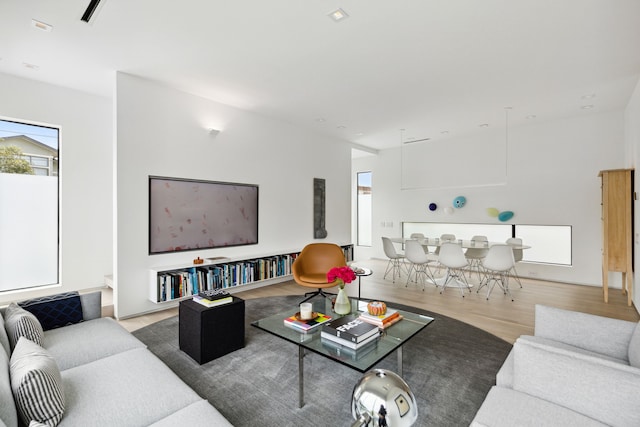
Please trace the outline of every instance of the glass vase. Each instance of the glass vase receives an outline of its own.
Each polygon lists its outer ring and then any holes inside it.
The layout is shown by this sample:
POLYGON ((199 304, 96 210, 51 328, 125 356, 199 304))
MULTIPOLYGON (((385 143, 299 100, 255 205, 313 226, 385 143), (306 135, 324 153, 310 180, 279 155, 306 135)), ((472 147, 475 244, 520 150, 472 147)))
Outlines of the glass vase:
POLYGON ((343 288, 340 288, 335 300, 334 308, 334 312, 343 315, 351 313, 351 303, 346 293, 343 288))

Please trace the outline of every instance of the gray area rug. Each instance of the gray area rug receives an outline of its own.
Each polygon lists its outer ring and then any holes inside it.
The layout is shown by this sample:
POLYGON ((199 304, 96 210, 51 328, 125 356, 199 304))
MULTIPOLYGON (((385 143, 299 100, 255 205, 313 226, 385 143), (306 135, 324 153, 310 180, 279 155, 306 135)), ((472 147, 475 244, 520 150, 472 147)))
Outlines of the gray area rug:
MULTIPOLYGON (((135 331, 134 335, 142 341, 179 376, 197 392, 210 401, 234 426, 350 426, 353 421, 350 411, 350 400, 353 387, 362 376, 359 372, 319 355, 311 353, 305 357, 305 407, 298 408, 297 346, 251 326, 251 322, 298 304, 301 296, 289 296, 246 300, 246 339, 244 348, 200 366, 178 348, 178 315, 135 331)), ((404 346, 404 379, 417 398, 419 410, 417 426, 468 426, 495 380, 495 376, 511 348, 510 344, 493 335, 454 319, 434 313, 397 304, 388 305, 434 317, 434 321, 404 346)), ((397 359, 395 351, 377 366, 396 372, 397 359)))

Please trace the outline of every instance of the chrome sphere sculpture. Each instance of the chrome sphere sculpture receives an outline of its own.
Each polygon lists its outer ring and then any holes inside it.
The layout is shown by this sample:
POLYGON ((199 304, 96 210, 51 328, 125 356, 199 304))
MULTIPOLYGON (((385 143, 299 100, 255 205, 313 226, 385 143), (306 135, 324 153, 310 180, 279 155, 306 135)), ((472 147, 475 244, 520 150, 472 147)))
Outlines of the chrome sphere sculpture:
POLYGON ((351 426, 388 426, 397 427, 412 426, 417 419, 418 412, 415 397, 406 383, 401 377, 393 372, 382 369, 375 369, 366 373, 355 386, 352 395, 352 415, 356 420, 351 426))

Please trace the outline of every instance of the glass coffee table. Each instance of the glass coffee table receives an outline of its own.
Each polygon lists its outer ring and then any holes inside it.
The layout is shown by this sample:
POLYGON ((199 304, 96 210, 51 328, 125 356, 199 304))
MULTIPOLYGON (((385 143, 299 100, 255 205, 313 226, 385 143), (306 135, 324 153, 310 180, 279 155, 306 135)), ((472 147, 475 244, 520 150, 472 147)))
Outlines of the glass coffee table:
MULTIPOLYGON (((252 325, 298 346, 299 402, 299 407, 304 407, 304 357, 306 352, 310 351, 328 358, 363 373, 368 371, 393 351, 397 352, 398 375, 402 376, 403 345, 435 319, 430 317, 402 310, 398 310, 403 319, 385 329, 379 338, 374 343, 355 350, 331 343, 321 338, 322 324, 306 333, 285 325, 284 319, 296 313, 298 307, 292 306, 291 308, 252 323, 252 325)), ((335 319, 341 316, 333 312, 330 298, 315 298, 309 300, 313 305, 313 311, 328 315, 335 319)), ((351 313, 358 313, 366 310, 367 301, 362 301, 355 299, 350 299, 352 307, 351 313)))

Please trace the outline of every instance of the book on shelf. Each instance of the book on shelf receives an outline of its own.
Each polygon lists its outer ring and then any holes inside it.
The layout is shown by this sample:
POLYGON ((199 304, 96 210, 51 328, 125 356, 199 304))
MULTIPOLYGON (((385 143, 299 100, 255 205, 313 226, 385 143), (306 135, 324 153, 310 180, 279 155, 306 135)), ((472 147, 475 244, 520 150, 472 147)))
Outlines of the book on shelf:
POLYGON ((310 319, 304 320, 300 319, 298 314, 288 317, 284 319, 284 324, 295 329, 300 331, 305 332, 309 331, 331 320, 333 317, 320 313, 315 313, 317 317, 310 319))
POLYGON ((231 296, 224 297, 215 299, 214 300, 210 300, 199 295, 193 295, 193 301, 198 303, 207 307, 213 307, 233 302, 233 297, 231 296))
POLYGON ((359 318, 364 321, 371 324, 381 327, 385 328, 398 321, 403 317, 399 313, 396 309, 387 308, 385 315, 372 315, 367 312, 364 312, 360 314, 359 318))
POLYGON ((323 344, 327 341, 331 341, 331 342, 353 350, 357 350, 363 348, 368 344, 376 341, 380 334, 378 328, 376 328, 375 333, 357 343, 334 335, 329 333, 324 329, 321 332, 321 337, 323 344))
POLYGON ((344 316, 327 323, 323 328, 323 332, 354 343, 360 343, 373 335, 377 335, 379 331, 377 326, 366 322, 360 319, 358 314, 353 314, 344 316))

